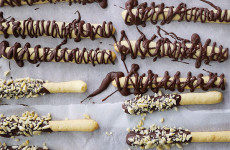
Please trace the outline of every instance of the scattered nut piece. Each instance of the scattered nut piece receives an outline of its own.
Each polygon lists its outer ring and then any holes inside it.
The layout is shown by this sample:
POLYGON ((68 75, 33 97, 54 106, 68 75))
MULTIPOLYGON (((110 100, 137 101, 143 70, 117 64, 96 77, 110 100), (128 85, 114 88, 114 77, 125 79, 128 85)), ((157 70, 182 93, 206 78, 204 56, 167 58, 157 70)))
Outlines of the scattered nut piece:
POLYGON ((21 140, 18 138, 16 138, 15 141, 18 142, 21 140))
POLYGON ((160 122, 163 123, 164 122, 164 118, 161 118, 160 122))
POLYGON ((91 117, 87 114, 83 114, 84 118, 87 119, 91 119, 91 117))
POLYGON ((4 76, 8 76, 10 72, 10 70, 4 72, 4 76))
POLYGON ((112 135, 114 133, 112 132, 107 132, 107 130, 105 134, 108 136, 112 135))

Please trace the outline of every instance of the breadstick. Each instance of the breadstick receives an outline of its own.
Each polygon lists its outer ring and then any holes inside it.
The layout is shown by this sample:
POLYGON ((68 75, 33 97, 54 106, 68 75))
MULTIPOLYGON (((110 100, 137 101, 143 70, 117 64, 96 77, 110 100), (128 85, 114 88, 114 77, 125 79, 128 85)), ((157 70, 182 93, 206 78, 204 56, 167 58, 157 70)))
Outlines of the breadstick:
POLYGON ((66 39, 69 38, 74 38, 76 42, 78 42, 83 38, 91 38, 89 39, 93 40, 96 38, 108 38, 112 36, 115 32, 115 28, 113 26, 112 22, 106 23, 105 21, 101 24, 96 24, 84 23, 86 22, 80 19, 80 15, 79 13, 79 18, 78 20, 74 20, 70 23, 62 22, 56 22, 55 20, 51 21, 39 20, 34 20, 31 18, 21 21, 16 21, 14 18, 9 21, 6 21, 3 17, 3 13, 0 13, 0 17, 4 20, 0 23, 1 28, 0 30, 0 34, 4 34, 5 38, 6 38, 11 34, 17 37, 21 36, 23 38, 27 37, 25 36, 27 35, 31 37, 31 38, 41 36, 52 36, 53 38, 57 38, 57 37, 66 39))
POLYGON ((187 129, 177 128, 161 127, 154 125, 153 125, 149 128, 140 127, 131 129, 133 130, 128 130, 129 133, 127 134, 126 141, 128 145, 133 146, 139 147, 143 149, 147 149, 155 147, 169 147, 175 145, 180 148, 182 148, 181 144, 187 144, 191 142, 230 142, 230 131, 212 132, 192 132, 187 129))
POLYGON ((133 115, 140 115, 148 113, 152 113, 155 111, 163 111, 171 109, 177 106, 184 105, 208 104, 216 104, 222 102, 223 99, 222 92, 212 91, 211 92, 201 93, 196 93, 176 94, 163 94, 165 95, 154 93, 156 94, 152 96, 146 95, 142 95, 144 96, 139 95, 135 96, 135 98, 130 100, 126 100, 123 104, 122 107, 125 113, 133 115))
MULTIPOLYGON (((201 43, 196 43, 190 44, 192 43, 179 42, 175 41, 174 43, 164 40, 160 39, 155 42, 150 42, 147 46, 145 42, 145 49, 143 46, 143 40, 145 39, 140 39, 136 41, 121 41, 117 43, 113 44, 116 51, 126 55, 131 53, 131 57, 135 59, 137 56, 141 56, 141 58, 145 58, 147 56, 156 58, 167 57, 173 58, 176 59, 181 59, 181 60, 189 58, 194 59, 197 61, 196 66, 198 69, 200 66, 202 61, 217 61, 222 62, 228 59, 228 48, 224 49, 223 48, 221 44, 218 48, 214 43, 211 47, 206 44, 203 47, 201 43), (126 48, 126 51, 119 50, 118 46, 119 47, 126 48)), ((209 38, 205 43, 210 43, 211 41, 209 38)), ((195 35, 197 34, 192 34, 195 35)))
POLYGON ((24 78, 20 78, 22 79, 10 80, 0 80, 0 98, 5 98, 9 99, 13 98, 18 99, 24 97, 28 98, 33 97, 38 97, 39 95, 43 95, 51 93, 82 93, 86 91, 87 89, 87 84, 84 82, 80 80, 65 82, 58 82, 56 83, 45 81, 38 79, 24 78))
POLYGON ((6 144, 7 143, 2 143, 4 144, 0 145, 0 149, 3 150, 49 150, 47 146, 44 145, 43 147, 32 146, 28 146, 27 143, 24 143, 20 145, 15 145, 11 146, 6 144))
POLYGON ((143 59, 148 56, 153 58, 153 62, 160 58, 164 57, 168 57, 174 59, 171 61, 175 61, 187 59, 196 59, 195 67, 198 68, 201 66, 202 62, 205 62, 205 64, 209 64, 209 62, 214 61, 223 62, 228 59, 228 48, 225 48, 221 45, 217 46, 216 42, 211 42, 211 39, 207 39, 203 44, 200 37, 197 33, 192 34, 190 39, 185 39, 178 37, 175 33, 166 31, 159 26, 155 26, 157 27, 156 35, 155 33, 149 40, 145 34, 138 29, 140 36, 136 41, 130 41, 125 31, 121 31, 121 37, 119 41, 114 44, 115 50, 121 53, 124 62, 126 55, 130 54, 132 59, 136 59, 138 55, 143 59), (173 40, 169 40, 170 36, 173 40), (161 36, 164 34, 166 36, 161 36))
POLYGON ((52 121, 51 115, 49 114, 46 116, 38 116, 38 114, 34 112, 30 112, 26 111, 28 112, 23 113, 21 117, 14 115, 7 117, 3 115, 0 116, 1 122, 0 136, 4 137, 19 136, 21 135, 26 136, 39 135, 43 132, 49 132, 68 131, 76 131, 91 132, 95 130, 99 127, 97 122, 93 120, 89 119, 70 120, 60 121, 52 121))
POLYGON ((27 5, 31 6, 35 4, 40 4, 53 3, 64 2, 68 2, 70 6, 71 5, 73 4, 71 3, 76 3, 80 4, 85 5, 88 3, 92 3, 96 2, 100 4, 99 5, 103 8, 106 8, 107 6, 107 0, 67 0, 69 1, 65 0, 16 0, 18 1, 10 0, 0 0, 0 7, 6 6, 8 5, 12 7, 16 6, 27 5))
MULTIPOLYGON (((135 80, 136 82, 136 77, 132 77, 128 79, 128 84, 127 81, 127 77, 120 77, 118 81, 120 85, 118 85, 122 88, 134 88, 133 83, 132 85, 131 79, 136 85, 135 80)), ((187 82, 187 78, 176 78, 180 80, 180 84, 175 84, 175 78, 172 78, 172 77, 168 79, 167 86, 170 86, 172 82, 176 85, 174 86, 177 87, 183 85, 187 82)), ((191 85, 187 83, 184 87, 186 89, 202 88, 205 86, 200 86, 197 81, 198 81, 196 78, 195 82, 194 80, 192 85, 191 85)), ((213 82, 213 86, 218 87, 219 87, 218 85, 227 83, 226 82, 226 79, 221 77, 217 77, 215 81, 213 82)), ((151 88, 155 88, 160 85, 159 83, 163 82, 164 77, 157 77, 156 79, 157 85, 151 82, 152 87, 148 87, 151 88)), ((202 76, 204 77, 200 77, 199 80, 203 80, 203 84, 207 85, 211 80, 209 76, 202 76)), ((137 78, 139 79, 137 80, 142 82, 139 84, 143 84, 148 83, 148 77, 144 77, 142 78, 137 78)), ((118 83, 114 80, 112 83, 113 86, 118 87, 117 84, 118 83)), ((134 87, 137 88, 141 88, 139 87, 134 87)), ((167 85, 163 85, 161 86, 165 86, 167 85)))
POLYGON ((0 43, 0 57, 2 56, 3 58, 10 59, 14 59, 18 65, 19 66, 23 68, 24 64, 23 60, 28 60, 29 63, 35 64, 39 62, 70 62, 78 64, 93 64, 91 65, 99 64, 103 64, 114 63, 115 59, 116 59, 116 55, 113 51, 109 50, 98 50, 100 49, 92 50, 87 50, 84 48, 83 50, 79 50, 79 48, 71 49, 73 50, 68 50, 67 48, 61 49, 58 48, 52 49, 48 47, 42 48, 41 49, 40 45, 36 45, 34 48, 30 48, 30 44, 28 43, 22 48, 19 43, 15 43, 13 46, 9 47, 9 43, 6 41, 4 41, 0 43))
POLYGON ((151 6, 147 6, 147 3, 143 3, 139 5, 137 9, 133 9, 138 5, 135 6, 130 3, 126 3, 126 8, 127 9, 122 12, 122 17, 127 25, 141 25, 145 26, 147 21, 151 21, 152 24, 156 24, 159 20, 162 20, 161 25, 167 24, 174 20, 179 21, 195 22, 199 21, 203 23, 230 23, 230 10, 223 10, 219 7, 211 3, 204 0, 202 0, 202 1, 207 3, 216 9, 210 10, 206 8, 196 8, 198 7, 191 8, 187 8, 187 7, 186 3, 180 3, 177 8, 174 8, 174 6, 165 6, 164 2, 156 6, 154 2, 153 3, 152 1, 151 6))
POLYGON ((224 78, 224 74, 219 75, 216 73, 209 73, 209 76, 204 76, 203 74, 199 74, 196 76, 192 76, 192 72, 188 72, 187 77, 188 78, 180 78, 180 73, 178 70, 175 75, 171 77, 168 71, 165 71, 165 73, 163 77, 159 77, 158 74, 153 74, 152 70, 148 70, 147 74, 143 73, 144 74, 139 74, 138 70, 140 69, 139 65, 135 64, 132 64, 131 68, 126 76, 123 72, 109 72, 103 80, 98 88, 93 92, 85 99, 90 98, 91 98, 99 94, 108 88, 112 81, 112 85, 116 87, 118 92, 124 96, 127 96, 131 94, 135 94, 136 95, 141 94, 145 94, 150 88, 154 93, 158 92, 160 88, 164 88, 166 90, 175 91, 176 89, 180 92, 184 92, 185 89, 190 89, 191 92, 194 92, 197 88, 201 88, 202 90, 206 91, 212 88, 219 88, 225 91, 225 87, 226 79, 224 78), (132 87, 134 89, 131 91, 132 87))

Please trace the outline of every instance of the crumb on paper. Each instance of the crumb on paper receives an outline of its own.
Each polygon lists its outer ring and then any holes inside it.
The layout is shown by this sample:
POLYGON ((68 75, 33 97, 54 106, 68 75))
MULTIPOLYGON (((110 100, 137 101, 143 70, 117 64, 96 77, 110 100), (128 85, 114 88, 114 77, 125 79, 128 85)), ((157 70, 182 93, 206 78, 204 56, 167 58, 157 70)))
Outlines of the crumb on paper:
POLYGON ((12 136, 9 138, 13 139, 16 137, 12 136))
POLYGON ((29 144, 29 140, 26 140, 22 145, 24 146, 28 146, 29 144))
POLYGON ((105 134, 108 136, 112 135, 114 133, 112 132, 107 132, 107 130, 105 134))
POLYGON ((18 142, 21 140, 18 138, 16 138, 15 141, 18 142))
POLYGON ((48 149, 48 146, 47 148, 46 143, 43 143, 43 149, 48 149))
POLYGON ((4 76, 8 76, 10 74, 10 70, 4 72, 4 76))
POLYGON ((176 107, 173 108, 175 109, 173 110, 178 111, 178 108, 176 107))
POLYGON ((164 122, 164 118, 161 118, 160 121, 162 124, 164 122))
POLYGON ((87 119, 91 119, 91 117, 87 114, 83 114, 84 118, 87 119))

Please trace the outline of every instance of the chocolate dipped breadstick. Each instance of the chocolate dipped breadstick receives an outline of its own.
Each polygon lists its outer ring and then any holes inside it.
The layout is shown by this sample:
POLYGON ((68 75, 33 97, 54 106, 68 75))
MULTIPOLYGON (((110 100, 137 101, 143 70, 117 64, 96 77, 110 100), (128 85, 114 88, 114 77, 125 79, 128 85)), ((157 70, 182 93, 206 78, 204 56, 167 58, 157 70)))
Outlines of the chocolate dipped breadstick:
POLYGON ((14 59, 18 66, 23 67, 24 65, 24 60, 26 60, 30 63, 35 64, 39 62, 70 62, 78 64, 91 64, 95 66, 97 64, 106 64, 113 63, 113 65, 116 58, 116 54, 113 51, 109 50, 98 50, 100 49, 92 50, 86 50, 86 48, 85 47, 82 51, 78 48, 77 48, 70 50, 66 48, 61 49, 57 46, 54 50, 48 47, 41 48, 41 46, 37 44, 34 48, 30 48, 30 43, 26 43, 22 48, 20 43, 16 43, 12 46, 9 46, 9 43, 6 41, 4 41, 0 43, 0 57, 2 57, 8 59, 14 59))
POLYGON ((1 127, 0 132, 0 136, 4 137, 19 136, 26 136, 39 135, 44 132, 49 132, 68 131, 74 131, 91 132, 95 130, 99 127, 97 122, 91 119, 68 120, 58 121, 52 121, 51 115, 49 114, 46 116, 38 116, 38 114, 34 112, 24 112, 21 117, 14 115, 7 117, 3 115, 0 116, 0 123, 1 127))
POLYGON ((76 3, 84 5, 96 2, 96 3, 100 3, 99 4, 102 8, 106 8, 107 6, 107 0, 0 0, 0 7, 3 7, 8 5, 12 7, 17 6, 27 5, 31 6, 35 4, 40 4, 53 3, 64 2, 68 2, 70 6, 71 5, 73 4, 71 3, 76 3))
POLYGON ((80 80, 65 82, 51 82, 45 81, 38 79, 24 78, 20 78, 22 79, 8 80, 0 80, 0 98, 5 98, 10 99, 14 97, 16 99, 22 98, 24 97, 28 98, 33 97, 38 97, 39 95, 43 95, 51 93, 82 93, 86 91, 87 89, 87 84, 84 82, 80 80))
POLYGON ((196 93, 176 94, 163 94, 165 95, 154 93, 156 94, 152 96, 146 95, 140 96, 142 95, 136 95, 134 99, 128 100, 123 103, 122 108, 123 109, 125 113, 133 115, 140 115, 148 113, 152 113, 155 111, 163 111, 171 109, 174 107, 182 105, 186 105, 207 104, 216 104, 222 102, 223 99, 222 92, 212 91, 211 92, 201 93, 196 93))
POLYGON ((172 22, 170 21, 176 20, 179 22, 184 21, 191 22, 195 22, 199 21, 203 23, 230 23, 230 10, 222 10, 220 7, 216 6, 212 3, 205 0, 201 0, 201 1, 206 3, 210 5, 210 6, 214 8, 213 10, 207 8, 197 7, 188 8, 186 3, 180 3, 177 7, 171 6, 166 6, 165 3, 157 4, 156 5, 155 2, 152 2, 149 7, 146 2, 139 5, 137 0, 128 0, 125 5, 126 10, 122 12, 122 17, 127 25, 140 25, 145 26, 147 21, 151 21, 152 24, 157 24, 160 19, 161 21, 161 25, 168 24, 172 22), (137 7, 136 9, 134 8, 137 7))
POLYGON ((80 14, 78 11, 79 15, 79 18, 74 20, 70 23, 62 22, 56 22, 55 20, 51 21, 39 20, 34 20, 31 18, 22 21, 18 21, 13 18, 12 18, 8 21, 3 17, 3 13, 1 11, 0 16, 0 34, 4 34, 5 39, 6 38, 11 34, 17 37, 21 36, 20 37, 24 38, 28 35, 32 38, 40 36, 53 36, 51 37, 56 38, 58 37, 64 39, 70 38, 74 38, 75 41, 78 42, 83 38, 91 38, 89 39, 93 40, 96 38, 108 38, 112 36, 115 32, 115 28, 113 26, 112 22, 106 23, 105 21, 101 24, 97 24, 85 23, 85 21, 81 20, 80 14))
POLYGON ((7 143, 2 143, 4 144, 0 145, 0 150, 48 150, 50 149, 46 146, 42 147, 33 146, 23 145, 16 145, 10 146, 5 144, 7 143))
POLYGON ((174 146, 175 145, 179 147, 180 148, 182 148, 181 144, 187 144, 191 142, 230 142, 230 131, 210 132, 192 132, 187 129, 177 128, 164 127, 160 127, 155 125, 153 125, 148 128, 140 127, 142 128, 134 128, 130 130, 126 137, 126 141, 128 145, 142 148, 143 149, 148 149, 156 147, 160 149, 166 148, 170 148, 170 146, 174 146))
POLYGON ((143 59, 148 56, 153 57, 153 61, 155 61, 159 58, 166 57, 172 58, 174 62, 174 60, 194 59, 196 60, 195 67, 198 68, 200 67, 203 61, 207 64, 212 61, 225 62, 228 58, 228 48, 225 48, 221 45, 217 46, 216 42, 211 43, 211 39, 207 39, 204 45, 201 41, 200 37, 197 33, 192 34, 191 39, 184 39, 179 37, 174 33, 171 32, 169 33, 157 26, 157 34, 158 35, 154 34, 151 39, 147 39, 145 35, 139 30, 138 30, 141 35, 138 40, 134 41, 130 41, 124 31, 121 32, 121 37, 120 41, 114 44, 115 50, 121 53, 124 57, 130 53, 132 59, 136 59, 138 55, 143 59), (172 37, 174 41, 170 41, 168 37, 162 37, 161 30, 167 35, 172 37))

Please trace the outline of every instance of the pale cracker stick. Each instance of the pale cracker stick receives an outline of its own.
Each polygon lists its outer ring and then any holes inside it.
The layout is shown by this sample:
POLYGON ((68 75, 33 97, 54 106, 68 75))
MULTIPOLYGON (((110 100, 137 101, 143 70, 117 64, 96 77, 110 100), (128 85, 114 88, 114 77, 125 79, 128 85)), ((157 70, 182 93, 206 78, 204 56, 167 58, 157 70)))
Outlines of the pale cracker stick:
POLYGON ((78 120, 72 120, 56 121, 49 121, 50 129, 55 132, 58 131, 76 131, 91 132, 97 129, 98 129, 99 126, 97 122, 93 120, 89 119, 80 119, 78 120))

